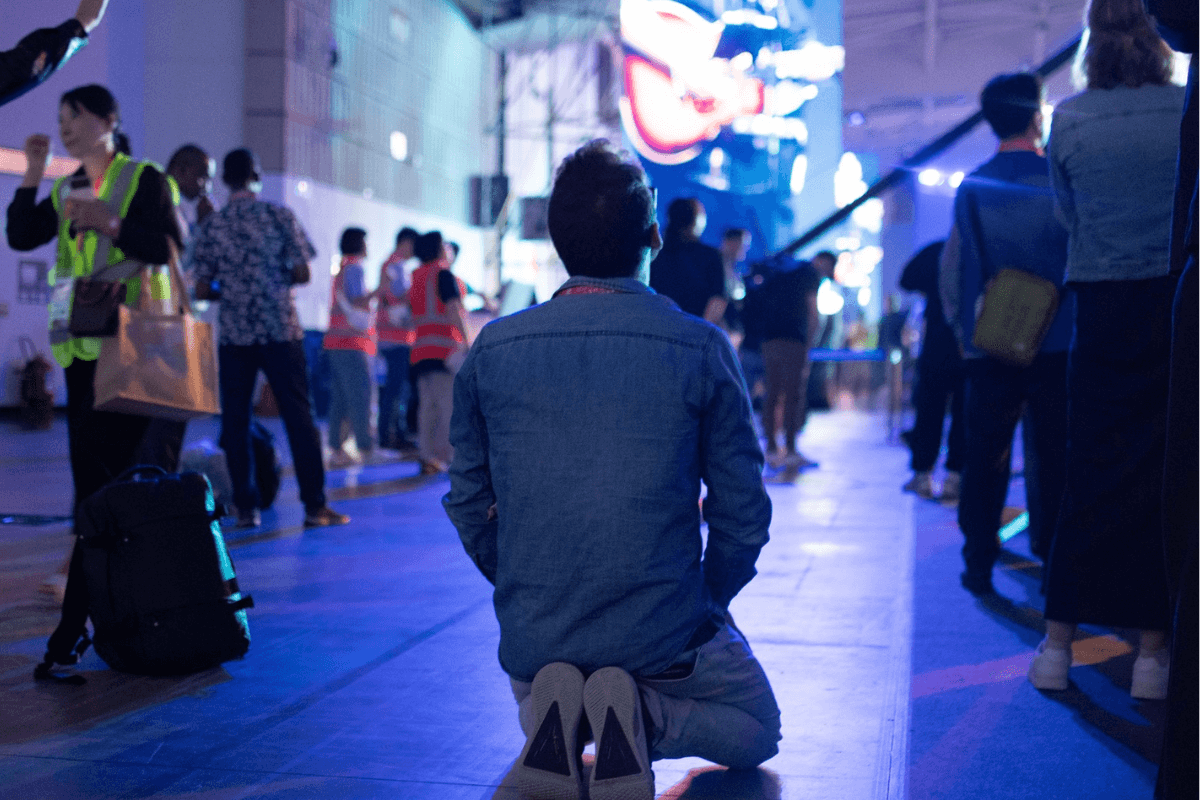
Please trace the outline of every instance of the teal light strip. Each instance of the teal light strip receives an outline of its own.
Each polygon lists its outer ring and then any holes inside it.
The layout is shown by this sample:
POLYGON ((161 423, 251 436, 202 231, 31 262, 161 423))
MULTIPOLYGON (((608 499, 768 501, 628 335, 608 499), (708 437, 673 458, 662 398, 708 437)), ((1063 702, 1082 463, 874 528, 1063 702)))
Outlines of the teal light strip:
POLYGON ((1000 529, 998 535, 1001 542, 1005 543, 1026 530, 1030 519, 1027 511, 1022 513, 1000 529))

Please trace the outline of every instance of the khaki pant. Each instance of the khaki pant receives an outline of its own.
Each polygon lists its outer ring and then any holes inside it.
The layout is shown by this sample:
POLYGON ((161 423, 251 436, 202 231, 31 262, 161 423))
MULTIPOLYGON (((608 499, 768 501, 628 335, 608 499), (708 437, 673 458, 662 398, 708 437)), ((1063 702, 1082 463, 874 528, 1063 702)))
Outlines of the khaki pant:
POLYGON ((807 345, 801 341, 782 339, 763 341, 762 347, 765 375, 765 393, 762 415, 763 426, 768 452, 776 452, 778 448, 776 434, 781 425, 784 431, 784 450, 789 453, 795 452, 796 441, 806 408, 806 391, 809 366, 807 345))
POLYGON ((453 449, 450 444, 450 423, 453 401, 453 376, 447 371, 435 371, 422 374, 417 378, 418 398, 418 448, 420 458, 426 462, 439 462, 448 466, 453 458, 453 449))

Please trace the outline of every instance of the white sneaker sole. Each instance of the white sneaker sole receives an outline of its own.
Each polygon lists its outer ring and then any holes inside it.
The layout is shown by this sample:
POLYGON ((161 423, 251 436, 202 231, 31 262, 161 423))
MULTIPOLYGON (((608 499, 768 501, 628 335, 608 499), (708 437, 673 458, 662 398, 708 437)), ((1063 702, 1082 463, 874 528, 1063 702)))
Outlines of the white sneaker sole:
POLYGON ((644 728, 641 719, 640 698, 635 681, 627 672, 615 667, 605 667, 592 674, 585 685, 583 703, 596 744, 596 757, 589 783, 589 800, 654 800, 654 779, 650 767, 644 728))
POLYGON ((533 734, 529 736, 517 762, 517 776, 518 796, 524 800, 581 800, 582 784, 577 756, 577 733, 582 711, 584 684, 582 674, 573 666, 562 663, 552 663, 538 672, 532 685, 531 698, 534 723, 533 734))

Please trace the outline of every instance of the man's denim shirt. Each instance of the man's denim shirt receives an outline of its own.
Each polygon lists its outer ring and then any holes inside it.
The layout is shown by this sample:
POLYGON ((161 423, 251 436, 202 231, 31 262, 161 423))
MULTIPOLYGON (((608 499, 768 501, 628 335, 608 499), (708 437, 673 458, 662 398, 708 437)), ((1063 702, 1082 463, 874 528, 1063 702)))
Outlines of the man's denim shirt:
POLYGON ((442 501, 471 558, 495 588, 494 603, 501 629, 499 663, 511 677, 528 682, 547 663, 564 660, 586 671, 612 665, 638 675, 655 675, 673 664, 699 627, 724 612, 733 596, 754 576, 757 554, 767 541, 771 507, 762 482, 763 455, 752 424, 751 409, 735 353, 721 330, 689 314, 636 280, 572 278, 563 287, 596 286, 610 292, 565 295, 489 324, 480 334, 455 380, 451 441, 455 449, 450 491, 442 501), (707 547, 701 539, 700 481, 708 487, 702 514, 708 526, 707 547))

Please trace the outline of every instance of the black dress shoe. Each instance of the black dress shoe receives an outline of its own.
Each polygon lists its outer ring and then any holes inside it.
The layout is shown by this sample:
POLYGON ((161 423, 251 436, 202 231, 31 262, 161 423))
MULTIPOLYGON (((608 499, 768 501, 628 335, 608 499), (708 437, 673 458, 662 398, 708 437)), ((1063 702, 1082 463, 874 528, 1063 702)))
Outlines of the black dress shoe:
POLYGON ((995 591, 990 574, 972 574, 969 570, 961 573, 960 578, 961 585, 973 595, 979 596, 995 595, 995 591))

